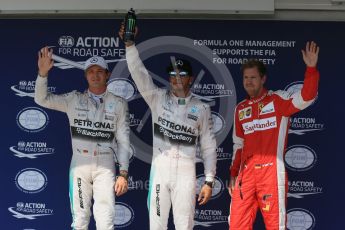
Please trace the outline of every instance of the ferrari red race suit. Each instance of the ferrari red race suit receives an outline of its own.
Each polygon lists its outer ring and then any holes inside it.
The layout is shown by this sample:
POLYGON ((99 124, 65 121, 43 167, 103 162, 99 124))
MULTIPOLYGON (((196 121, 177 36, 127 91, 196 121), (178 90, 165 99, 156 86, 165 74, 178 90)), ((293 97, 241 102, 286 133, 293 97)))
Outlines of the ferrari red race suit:
POLYGON ((305 74, 304 84, 302 89, 294 93, 290 93, 287 91, 269 91, 265 89, 257 98, 247 99, 239 103, 236 107, 234 117, 233 140, 234 144, 232 164, 230 168, 230 173, 232 177, 236 178, 235 186, 232 195, 229 223, 231 230, 241 230, 252 229, 258 208, 260 208, 265 223, 266 229, 286 229, 286 208, 287 176, 284 164, 284 156, 287 140, 290 116, 312 104, 317 94, 318 89, 319 73, 316 68, 307 67, 305 74))

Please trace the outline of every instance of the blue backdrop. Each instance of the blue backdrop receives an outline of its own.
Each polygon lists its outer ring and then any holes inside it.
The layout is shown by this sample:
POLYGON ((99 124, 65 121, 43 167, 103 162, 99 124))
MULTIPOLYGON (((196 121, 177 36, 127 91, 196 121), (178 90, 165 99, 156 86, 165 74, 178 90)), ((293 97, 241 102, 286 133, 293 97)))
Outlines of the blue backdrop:
MULTIPOLYGON (((164 87, 168 85, 165 70, 172 56, 190 58, 196 77, 193 93, 211 105, 218 145, 217 181, 211 201, 206 206, 197 206, 195 213, 195 229, 227 229, 230 198, 226 189, 229 177, 228 171, 232 155, 232 124, 234 106, 245 97, 239 65, 247 58, 260 58, 268 65, 268 88, 293 91, 301 87, 305 68, 300 51, 308 40, 315 40, 320 47, 319 69, 321 76, 318 98, 313 105, 292 118, 285 161, 289 175, 288 212, 288 229, 294 230, 307 229, 342 229, 344 212, 344 182, 342 168, 345 160, 342 131, 345 127, 343 121, 345 108, 341 98, 344 91, 345 77, 343 72, 345 47, 345 22, 235 21, 205 20, 139 20, 140 29, 137 44, 146 67, 151 71, 157 85, 164 87)), ((87 86, 82 70, 77 67, 90 56, 99 55, 105 57, 113 71, 108 87, 111 92, 122 96, 128 100, 130 113, 132 154, 130 166, 130 192, 116 200, 116 228, 131 229, 148 229, 148 216, 146 202, 151 155, 152 134, 150 112, 137 90, 128 72, 124 58, 125 50, 117 35, 120 20, 101 19, 17 20, 0 20, 1 71, 2 125, 1 156, 1 191, 0 200, 1 229, 18 229, 53 230, 70 229, 71 219, 68 192, 68 172, 71 155, 70 137, 67 118, 65 114, 40 107, 33 102, 33 95, 37 70, 37 53, 40 48, 47 45, 52 47, 57 58, 55 65, 49 76, 49 90, 54 93, 64 93, 75 89, 83 91, 87 86)), ((203 180, 203 169, 200 157, 197 157, 198 189, 203 180)), ((260 216, 254 229, 264 229, 260 216)), ((95 222, 91 221, 90 229, 94 229, 95 222)), ((174 229, 171 219, 169 229, 174 229)))

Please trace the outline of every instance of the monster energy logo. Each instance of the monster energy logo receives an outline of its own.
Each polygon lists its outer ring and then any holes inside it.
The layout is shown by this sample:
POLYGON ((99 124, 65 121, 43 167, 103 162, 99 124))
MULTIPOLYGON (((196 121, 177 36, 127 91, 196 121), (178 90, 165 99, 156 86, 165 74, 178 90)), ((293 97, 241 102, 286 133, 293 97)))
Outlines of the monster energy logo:
POLYGON ((131 31, 135 30, 134 29, 135 23, 135 19, 133 18, 129 18, 128 21, 128 29, 131 31))

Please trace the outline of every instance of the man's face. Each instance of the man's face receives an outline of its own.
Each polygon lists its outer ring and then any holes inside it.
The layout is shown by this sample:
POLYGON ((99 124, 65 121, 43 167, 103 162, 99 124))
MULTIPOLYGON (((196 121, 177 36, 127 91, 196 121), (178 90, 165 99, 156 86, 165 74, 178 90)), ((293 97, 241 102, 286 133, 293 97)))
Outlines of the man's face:
POLYGON ((250 68, 244 69, 243 74, 243 86, 250 98, 252 98, 256 97, 260 95, 263 89, 263 86, 266 80, 266 76, 260 76, 260 74, 256 66, 252 68, 250 68))
POLYGON ((189 75, 186 71, 180 70, 176 70, 176 73, 175 71, 171 71, 169 74, 169 81, 173 92, 188 92, 191 84, 192 84, 193 78, 194 77, 190 76, 189 75))
POLYGON ((94 65, 90 67, 85 71, 86 78, 90 89, 91 88, 98 89, 98 88, 102 88, 106 87, 106 84, 108 79, 110 75, 108 71, 97 65, 94 65))

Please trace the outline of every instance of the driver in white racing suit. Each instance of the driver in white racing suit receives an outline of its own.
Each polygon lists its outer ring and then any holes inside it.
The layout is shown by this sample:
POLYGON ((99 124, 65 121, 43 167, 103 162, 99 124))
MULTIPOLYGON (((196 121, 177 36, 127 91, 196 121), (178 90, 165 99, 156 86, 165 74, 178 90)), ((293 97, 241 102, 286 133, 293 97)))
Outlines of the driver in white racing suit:
MULTIPOLYGON (((152 79, 139 57, 138 51, 134 45, 126 42, 126 57, 129 70, 141 94, 151 110, 152 116, 153 142, 153 156, 150 177, 150 185, 148 197, 148 204, 151 230, 167 229, 169 213, 172 203, 174 222, 176 230, 193 230, 196 194, 196 156, 197 144, 199 143, 204 165, 205 183, 202 187, 198 199, 200 205, 204 204, 211 198, 216 170, 217 155, 216 150, 216 140, 213 131, 213 122, 209 105, 202 102, 191 94, 190 87, 193 81, 192 68, 188 61, 180 59, 174 60, 167 69, 171 88, 170 90, 159 88, 154 84, 152 79)), ((118 34, 123 38, 123 25, 118 34)))
POLYGON ((127 102, 123 99, 112 94, 106 90, 107 86, 106 83, 110 75, 107 64, 103 58, 95 56, 88 59, 85 63, 85 75, 88 82, 88 89, 83 93, 75 91, 62 95, 57 95, 47 92, 48 76, 49 70, 53 67, 52 52, 48 47, 43 47, 39 53, 39 61, 38 59, 39 73, 36 81, 35 92, 35 102, 44 107, 60 111, 67 114, 70 126, 73 154, 70 169, 69 191, 72 215, 73 219, 72 228, 78 230, 87 230, 91 214, 92 198, 94 199, 93 210, 96 222, 96 226, 98 230, 110 230, 114 229, 115 216, 115 192, 117 196, 124 194, 128 190, 127 175, 129 163, 129 135, 128 112, 127 102), (115 183, 115 170, 114 149, 117 149, 116 153, 117 159, 120 165, 120 174, 115 183))

